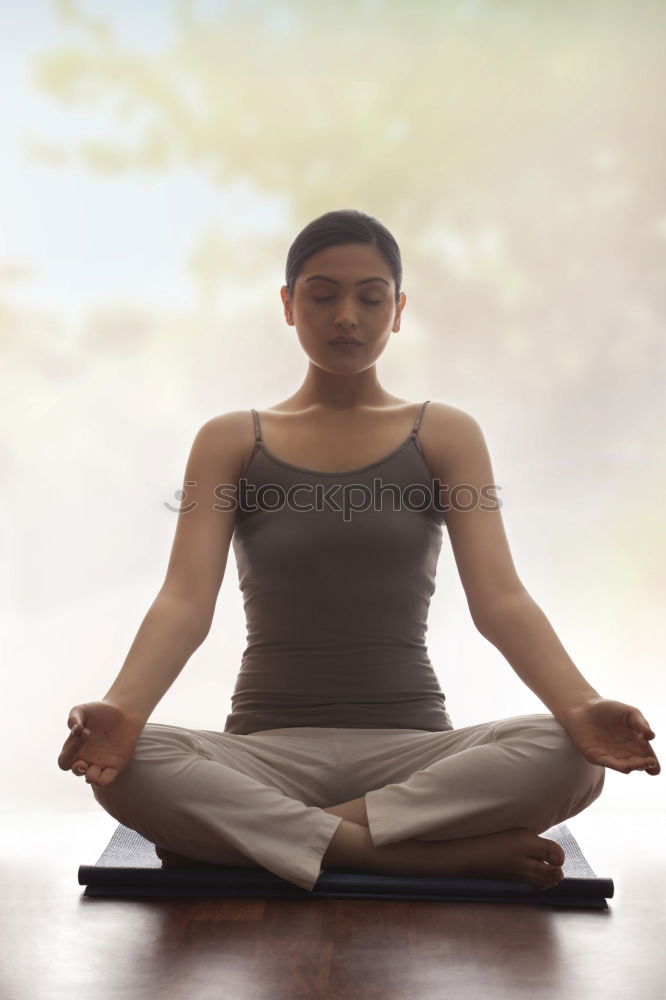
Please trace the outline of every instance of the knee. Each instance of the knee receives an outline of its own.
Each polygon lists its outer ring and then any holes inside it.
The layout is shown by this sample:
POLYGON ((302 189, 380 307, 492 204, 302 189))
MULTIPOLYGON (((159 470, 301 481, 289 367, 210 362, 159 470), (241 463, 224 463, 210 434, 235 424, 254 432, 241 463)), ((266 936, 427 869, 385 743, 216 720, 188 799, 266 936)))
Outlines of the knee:
POLYGON ((530 760, 530 771, 533 781, 529 783, 531 795, 537 789, 547 796, 555 794, 586 805, 593 801, 602 793, 605 777, 605 768, 588 761, 575 744, 562 724, 551 714, 535 714, 506 720, 506 731, 502 733, 515 748, 519 748, 524 761, 530 760))
POLYGON ((139 770, 131 759, 125 767, 110 783, 103 785, 91 785, 94 798, 102 808, 120 822, 124 822, 123 817, 127 816, 128 808, 132 811, 132 806, 136 807, 141 801, 140 783, 137 772, 139 770))
POLYGON ((121 815, 126 815, 127 811, 134 812, 146 798, 148 783, 146 770, 151 767, 145 751, 151 744, 150 734, 144 734, 145 730, 138 737, 132 756, 125 766, 110 783, 103 785, 91 785, 94 797, 102 808, 121 822, 121 815))
POLYGON ((106 811, 115 816, 113 805, 116 790, 114 787, 118 779, 116 777, 109 785, 100 786, 93 784, 91 786, 93 796, 100 806, 106 811))
POLYGON ((192 760, 197 757, 197 748, 188 732, 156 724, 147 724, 138 737, 131 758, 119 774, 108 785, 92 786, 95 799, 109 814, 125 825, 134 826, 138 820, 146 823, 154 813, 173 807, 172 796, 173 779, 181 776, 191 765, 192 760))
POLYGON ((598 798, 604 787, 606 769, 602 766, 589 762, 573 741, 564 727, 555 718, 551 717, 555 743, 553 747, 553 761, 555 770, 584 805, 583 808, 598 798))

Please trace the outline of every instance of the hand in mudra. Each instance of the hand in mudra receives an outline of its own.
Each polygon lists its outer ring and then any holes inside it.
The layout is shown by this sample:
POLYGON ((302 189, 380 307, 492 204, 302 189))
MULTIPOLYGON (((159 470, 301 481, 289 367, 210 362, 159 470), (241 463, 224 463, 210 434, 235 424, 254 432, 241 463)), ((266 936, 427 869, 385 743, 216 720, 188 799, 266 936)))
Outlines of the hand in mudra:
POLYGON ((658 759, 648 741, 656 736, 638 708, 614 700, 599 698, 578 706, 568 712, 562 723, 573 741, 586 759, 593 763, 626 773, 636 770, 646 770, 648 774, 657 775, 661 769, 658 759))
POLYGON ((96 701, 75 706, 70 712, 68 719, 70 733, 58 758, 58 766, 64 770, 71 770, 77 776, 85 775, 87 783, 103 786, 113 781, 126 765, 132 756, 136 742, 145 724, 141 719, 108 702, 96 701))

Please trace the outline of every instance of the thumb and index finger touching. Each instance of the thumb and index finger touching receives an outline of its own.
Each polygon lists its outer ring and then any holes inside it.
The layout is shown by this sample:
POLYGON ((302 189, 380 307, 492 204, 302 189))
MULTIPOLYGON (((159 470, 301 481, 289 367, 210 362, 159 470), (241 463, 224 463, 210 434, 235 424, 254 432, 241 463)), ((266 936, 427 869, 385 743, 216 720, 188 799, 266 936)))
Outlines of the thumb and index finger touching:
POLYGON ((81 706, 76 706, 71 709, 68 719, 68 725, 70 728, 70 735, 80 735, 85 731, 86 723, 86 714, 84 710, 81 706))
POLYGON ((77 706, 71 710, 67 721, 70 731, 58 759, 58 763, 62 770, 66 770, 70 769, 75 760, 80 748, 82 741, 90 735, 89 731, 86 727, 86 717, 84 712, 81 707, 77 706))
POLYGON ((646 742, 649 756, 644 764, 644 768, 647 772, 655 775, 660 773, 661 767, 657 757, 648 741, 655 739, 655 734, 651 727, 643 715, 639 710, 635 710, 630 719, 630 725, 646 742))

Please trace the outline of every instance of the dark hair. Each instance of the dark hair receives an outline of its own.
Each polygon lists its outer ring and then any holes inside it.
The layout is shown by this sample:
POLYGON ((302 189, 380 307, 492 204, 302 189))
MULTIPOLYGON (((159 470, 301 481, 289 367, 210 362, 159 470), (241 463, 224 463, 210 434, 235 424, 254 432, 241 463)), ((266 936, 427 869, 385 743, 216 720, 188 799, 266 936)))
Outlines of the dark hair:
POLYGON ((306 225, 295 238, 288 252, 286 265, 285 280, 289 297, 293 300, 295 283, 307 258, 330 246, 348 243, 362 243, 373 244, 384 258, 392 273, 395 284, 396 305, 400 300, 402 276, 402 264, 399 246, 393 236, 385 226, 373 217, 361 211, 348 209, 327 212, 306 225))

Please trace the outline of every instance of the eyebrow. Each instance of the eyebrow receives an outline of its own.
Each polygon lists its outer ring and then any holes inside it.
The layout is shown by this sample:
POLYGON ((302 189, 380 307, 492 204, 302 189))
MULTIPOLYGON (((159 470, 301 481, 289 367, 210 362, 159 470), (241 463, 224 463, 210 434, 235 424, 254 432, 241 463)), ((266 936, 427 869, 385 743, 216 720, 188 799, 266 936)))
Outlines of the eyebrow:
MULTIPOLYGON (((307 278, 304 283, 317 279, 327 281, 339 286, 340 282, 327 276, 320 274, 316 274, 307 278)), ((379 276, 372 277, 363 279, 355 283, 356 286, 374 281, 379 281, 384 282, 388 287, 389 283, 385 278, 379 276)))

